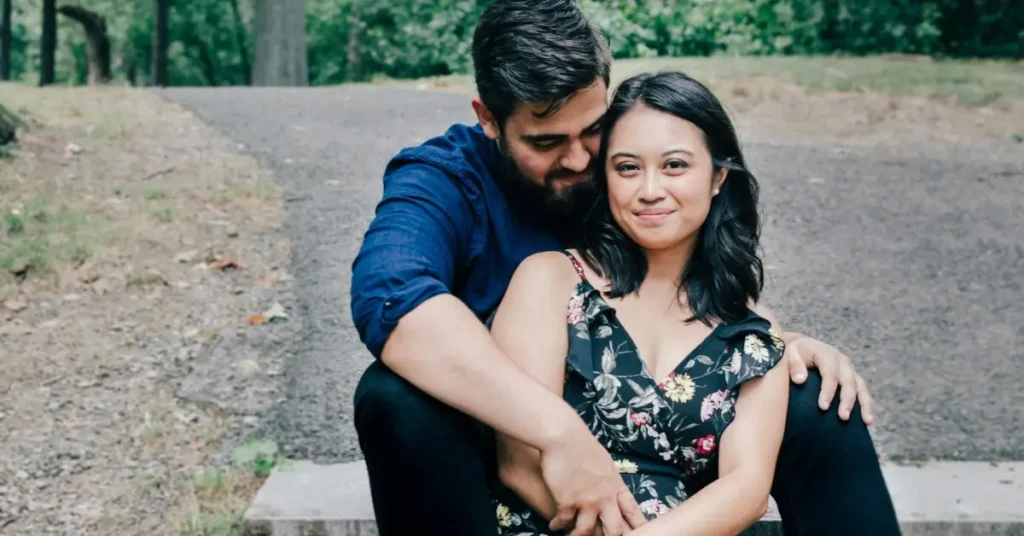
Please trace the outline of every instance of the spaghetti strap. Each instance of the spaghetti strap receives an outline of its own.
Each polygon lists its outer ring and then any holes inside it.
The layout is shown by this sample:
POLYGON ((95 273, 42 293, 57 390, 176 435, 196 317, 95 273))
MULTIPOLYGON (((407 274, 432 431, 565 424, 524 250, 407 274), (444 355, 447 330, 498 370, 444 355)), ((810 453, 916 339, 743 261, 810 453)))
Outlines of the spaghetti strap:
POLYGON ((586 276, 582 266, 576 257, 572 253, 567 250, 561 250, 569 259, 578 275, 582 280, 586 280, 586 276))

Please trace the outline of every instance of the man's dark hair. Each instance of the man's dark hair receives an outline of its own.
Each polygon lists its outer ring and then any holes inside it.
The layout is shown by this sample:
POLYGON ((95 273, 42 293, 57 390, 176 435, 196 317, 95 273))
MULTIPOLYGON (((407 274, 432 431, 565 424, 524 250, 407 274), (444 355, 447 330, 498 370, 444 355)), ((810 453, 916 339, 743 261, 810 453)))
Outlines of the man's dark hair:
POLYGON ((541 116, 553 114, 577 92, 591 86, 600 78, 607 85, 610 79, 611 56, 604 36, 581 12, 575 0, 496 0, 483 14, 474 31, 472 50, 477 89, 480 99, 495 117, 501 129, 519 103, 548 103, 541 116))
MULTIPOLYGON (((728 175, 717 196, 713 197, 708 215, 700 229, 695 250, 681 278, 679 291, 686 293, 693 319, 708 324, 715 318, 725 322, 734 321, 745 316, 749 302, 758 300, 763 287, 763 265, 759 255, 760 221, 758 210, 758 181, 748 170, 732 123, 720 102, 708 88, 685 74, 674 72, 640 74, 625 81, 617 88, 606 114, 599 162, 607 162, 610 135, 616 124, 626 113, 638 106, 645 106, 680 118, 693 124, 701 130, 712 158, 714 172, 727 168, 728 175)), ((595 176, 597 200, 584 222, 580 251, 587 262, 600 274, 606 274, 611 284, 610 297, 620 297, 637 291, 647 272, 646 254, 619 226, 612 216, 609 206, 606 168, 598 164, 595 176)))

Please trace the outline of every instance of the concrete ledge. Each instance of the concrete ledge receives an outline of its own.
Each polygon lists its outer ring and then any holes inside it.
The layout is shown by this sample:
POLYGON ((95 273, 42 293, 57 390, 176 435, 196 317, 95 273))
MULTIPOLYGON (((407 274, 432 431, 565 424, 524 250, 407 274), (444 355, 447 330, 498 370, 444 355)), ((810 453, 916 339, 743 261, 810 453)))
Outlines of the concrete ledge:
MULTIPOLYGON (((905 535, 941 535, 959 536, 982 535, 1024 535, 1024 462, 1000 463, 978 462, 936 462, 916 465, 886 465, 884 472, 905 535)), ((301 461, 274 472, 261 488, 245 515, 245 534, 249 536, 377 536, 365 465, 362 461, 345 464, 320 465, 301 461)), ((743 536, 782 536, 781 524, 773 502, 771 511, 755 526, 745 532, 743 536)))

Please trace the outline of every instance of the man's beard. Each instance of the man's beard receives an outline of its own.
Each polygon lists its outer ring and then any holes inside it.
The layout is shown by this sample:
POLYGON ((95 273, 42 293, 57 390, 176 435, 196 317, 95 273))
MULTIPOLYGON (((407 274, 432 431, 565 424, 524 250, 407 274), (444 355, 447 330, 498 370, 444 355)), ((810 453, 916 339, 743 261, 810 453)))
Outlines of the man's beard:
POLYGON ((592 169, 584 172, 586 176, 583 180, 556 191, 554 185, 559 178, 578 174, 562 170, 557 170, 545 176, 543 185, 533 182, 523 174, 518 165, 511 156, 506 146, 499 142, 501 161, 501 173, 499 181, 513 207, 528 215, 537 217, 539 223, 549 228, 557 234, 570 236, 578 232, 585 216, 592 206, 597 196, 597 192, 592 169))

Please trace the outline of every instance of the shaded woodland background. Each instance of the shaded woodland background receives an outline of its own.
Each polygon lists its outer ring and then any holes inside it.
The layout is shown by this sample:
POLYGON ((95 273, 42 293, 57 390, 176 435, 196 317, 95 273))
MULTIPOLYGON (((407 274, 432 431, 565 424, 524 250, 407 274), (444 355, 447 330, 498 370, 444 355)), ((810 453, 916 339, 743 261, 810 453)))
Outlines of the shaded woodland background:
MULTIPOLYGON (((135 85, 316 85, 369 80, 375 77, 405 78, 466 73, 470 66, 469 50, 473 27, 481 12, 494 0, 0 0, 0 79, 41 84, 97 84, 114 82, 135 85)), ((868 55, 893 53, 962 58, 1024 58, 1024 2, 1014 0, 581 0, 581 5, 609 35, 616 58, 721 55, 868 55)))

